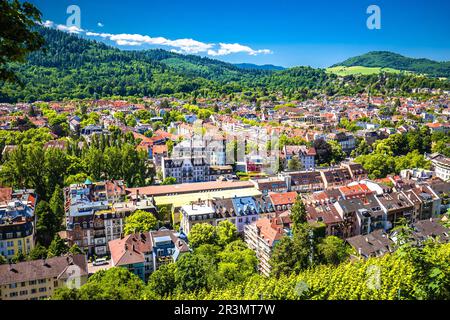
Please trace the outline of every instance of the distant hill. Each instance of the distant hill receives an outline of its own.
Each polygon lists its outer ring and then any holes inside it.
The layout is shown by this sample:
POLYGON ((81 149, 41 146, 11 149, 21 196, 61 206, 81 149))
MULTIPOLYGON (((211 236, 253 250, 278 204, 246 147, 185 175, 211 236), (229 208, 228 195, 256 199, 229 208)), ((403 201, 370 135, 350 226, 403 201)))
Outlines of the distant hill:
POLYGON ((297 67, 280 70, 272 70, 268 66, 239 67, 233 64, 205 57, 179 54, 160 49, 152 50, 121 50, 103 43, 53 29, 38 27, 39 31, 45 39, 45 49, 29 54, 26 63, 9 65, 18 75, 23 85, 0 82, 0 102, 31 101, 41 100, 46 101, 69 99, 80 99, 113 97, 176 96, 185 98, 189 96, 218 98, 238 94, 250 101, 271 96, 272 100, 281 93, 290 99, 298 100, 311 99, 320 94, 335 95, 351 95, 363 92, 368 85, 377 83, 375 90, 385 90, 401 88, 403 92, 410 93, 415 88, 439 88, 450 90, 450 82, 404 74, 386 79, 386 83, 379 85, 379 77, 374 74, 361 73, 342 81, 335 73, 309 67, 297 67))
POLYGON ((348 67, 357 66, 367 67, 386 68, 409 71, 435 77, 450 77, 450 61, 444 62, 439 62, 428 59, 418 59, 406 57, 396 53, 384 51, 374 51, 366 54, 350 58, 340 63, 333 65, 332 67, 344 66, 348 67))
POLYGON ((270 65, 272 64, 259 65, 247 63, 238 63, 240 64, 235 64, 233 65, 241 69, 263 70, 285 70, 285 68, 280 66, 270 65))

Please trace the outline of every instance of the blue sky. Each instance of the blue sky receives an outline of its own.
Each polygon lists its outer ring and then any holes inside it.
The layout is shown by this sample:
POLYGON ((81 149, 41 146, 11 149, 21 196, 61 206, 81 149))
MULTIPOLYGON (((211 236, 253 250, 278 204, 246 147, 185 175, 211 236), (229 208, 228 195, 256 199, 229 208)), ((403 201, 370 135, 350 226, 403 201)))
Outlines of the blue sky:
POLYGON ((288 67, 298 65, 309 65, 315 67, 326 67, 350 57, 374 50, 389 50, 413 57, 422 57, 443 61, 450 61, 450 1, 442 0, 347 0, 335 1, 317 0, 313 1, 293 0, 232 0, 226 1, 204 0, 134 0, 122 1, 108 0, 30 0, 43 12, 43 20, 49 20, 48 25, 64 29, 68 16, 66 10, 69 5, 79 5, 81 12, 81 30, 71 30, 90 38, 100 40, 123 49, 143 49, 159 47, 180 52, 186 52, 207 56, 234 63, 245 62, 260 64, 273 64, 288 67), (367 9, 373 3, 381 8, 381 30, 370 30, 366 27, 367 9))

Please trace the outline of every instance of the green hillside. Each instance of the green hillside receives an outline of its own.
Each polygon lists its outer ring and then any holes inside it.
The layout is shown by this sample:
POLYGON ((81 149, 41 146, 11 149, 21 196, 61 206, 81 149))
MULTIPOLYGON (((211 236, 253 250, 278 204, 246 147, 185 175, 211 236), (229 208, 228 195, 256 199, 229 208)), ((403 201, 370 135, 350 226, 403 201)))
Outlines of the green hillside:
POLYGON ((339 76, 358 75, 371 75, 383 73, 390 73, 397 74, 401 72, 400 70, 389 68, 370 67, 356 66, 347 67, 345 66, 338 66, 334 67, 330 67, 325 70, 329 73, 335 74, 339 76))
POLYGON ((392 69, 408 71, 435 77, 450 77, 450 62, 439 62, 427 59, 418 59, 406 57, 395 53, 384 51, 374 51, 366 54, 350 58, 340 63, 335 64, 331 67, 345 66, 347 67, 360 66, 374 68, 392 68, 392 69))
POLYGON ((8 83, 0 83, 0 102, 33 101, 39 100, 48 101, 52 100, 121 97, 165 96, 221 98, 225 96, 241 97, 249 101, 255 101, 259 98, 275 98, 280 93, 290 99, 309 99, 323 93, 330 95, 349 95, 364 92, 368 85, 373 85, 373 92, 379 89, 381 93, 397 88, 396 93, 411 93, 412 89, 421 87, 450 89, 450 81, 400 74, 396 77, 390 77, 381 86, 377 74, 363 73, 344 78, 344 84, 338 76, 325 70, 308 67, 296 67, 283 70, 266 70, 243 68, 221 61, 193 55, 183 55, 159 49, 155 50, 125 51, 102 43, 52 29, 40 27, 39 31, 46 41, 45 49, 29 55, 26 63, 11 65, 24 86, 8 83))

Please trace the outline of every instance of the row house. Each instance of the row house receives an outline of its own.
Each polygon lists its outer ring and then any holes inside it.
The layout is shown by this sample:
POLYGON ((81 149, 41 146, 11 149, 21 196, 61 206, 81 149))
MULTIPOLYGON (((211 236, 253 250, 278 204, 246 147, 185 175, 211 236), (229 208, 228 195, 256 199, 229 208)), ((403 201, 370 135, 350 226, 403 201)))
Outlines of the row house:
POLYGON ((303 193, 319 191, 324 189, 325 185, 320 172, 316 171, 301 171, 299 172, 290 172, 282 173, 280 176, 286 180, 287 188, 291 191, 295 191, 299 193, 303 193))
POLYGON ((285 211, 290 210, 296 201, 298 194, 297 192, 293 191, 289 192, 279 193, 272 193, 274 192, 269 193, 269 197, 274 208, 277 213, 280 213, 285 211))
POLYGON ((287 183, 286 185, 286 180, 282 178, 274 176, 274 177, 265 178, 261 179, 249 180, 254 183, 255 187, 260 191, 261 191, 263 195, 267 195, 271 192, 287 192, 288 190, 287 183))
POLYGON ((247 196, 241 197, 236 196, 226 199, 214 199, 202 202, 202 201, 188 205, 182 206, 180 210, 181 216, 181 226, 188 235, 193 225, 200 223, 208 223, 214 226, 218 225, 222 221, 227 220, 235 225, 239 233, 243 232, 245 226, 257 220, 262 217, 272 215, 275 211, 269 197, 263 196, 247 196))
POLYGON ((305 205, 307 214, 307 220, 309 224, 314 225, 318 223, 323 223, 326 227, 325 231, 327 236, 332 236, 343 237, 344 233, 344 221, 334 205, 330 203, 311 204, 305 205))
POLYGON ((354 181, 354 180, 351 174, 348 169, 344 168, 332 168, 334 169, 329 169, 320 171, 320 173, 324 183, 324 188, 328 189, 329 188, 333 188, 341 186, 345 186, 349 184, 354 181))

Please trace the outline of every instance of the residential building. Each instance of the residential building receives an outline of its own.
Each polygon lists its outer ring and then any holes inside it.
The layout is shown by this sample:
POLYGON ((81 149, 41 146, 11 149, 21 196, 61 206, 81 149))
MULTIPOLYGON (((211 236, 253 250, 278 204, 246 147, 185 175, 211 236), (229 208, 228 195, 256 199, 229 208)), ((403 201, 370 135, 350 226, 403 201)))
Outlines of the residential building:
POLYGON ((35 226, 36 218, 34 213, 36 202, 36 197, 33 190, 16 190, 14 191, 10 188, 0 188, 0 195, 0 254, 7 259, 10 259, 20 252, 26 255, 34 248, 35 236, 35 226))
POLYGON ((280 213, 291 209, 292 206, 295 202, 298 195, 298 193, 294 191, 290 191, 292 192, 277 193, 271 192, 269 193, 269 197, 274 208, 277 213, 280 213))
POLYGON ((429 155, 428 157, 431 161, 435 171, 436 176, 441 179, 445 181, 450 181, 450 158, 446 157, 443 155, 434 153, 434 154, 429 155))
POLYGON ((77 288, 82 285, 87 281, 88 274, 86 257, 81 254, 77 254, 79 255, 55 257, 47 259, 42 259, 17 263, 18 264, 8 264, 0 265, 0 300, 35 300, 46 299, 52 296, 56 289, 64 287, 77 288))
MULTIPOLYGON (((293 145, 291 146, 284 146, 283 151, 286 162, 287 162, 291 160, 295 157, 301 162, 301 166, 303 170, 309 171, 314 170, 315 166, 315 162, 316 150, 312 147, 308 147, 304 145, 298 146, 293 145)), ((286 163, 285 166, 288 164, 286 163)))
POLYGON ((291 224, 292 222, 288 215, 279 215, 278 217, 270 218, 262 218, 253 223, 246 225, 244 231, 244 235, 245 241, 250 248, 255 251, 258 261, 258 269, 260 273, 266 276, 269 276, 271 271, 271 267, 269 263, 274 246, 280 241, 283 236, 291 236, 291 224))
POLYGON ((344 186, 354 181, 350 172, 347 168, 333 168, 335 169, 331 169, 321 170, 320 173, 324 182, 324 187, 327 188, 332 188, 340 186, 344 186))
POLYGON ((150 274, 155 271, 163 264, 177 261, 180 256, 184 253, 189 252, 189 248, 187 244, 187 238, 183 233, 179 233, 163 228, 157 231, 152 231, 128 235, 122 238, 113 240, 108 243, 109 249, 111 253, 111 259, 113 267, 123 267, 140 277, 143 281, 147 281, 150 274))
POLYGON ((163 158, 162 165, 162 169, 163 179, 170 177, 176 178, 177 183, 188 183, 197 182, 210 181, 209 174, 209 165, 204 157, 194 157, 192 158, 163 158))
POLYGON ((382 256, 387 253, 390 253, 394 251, 394 242, 390 239, 388 234, 383 230, 380 229, 364 235, 359 235, 346 239, 346 242, 352 246, 355 251, 358 255, 356 255, 366 259, 370 257, 378 257, 382 256))

